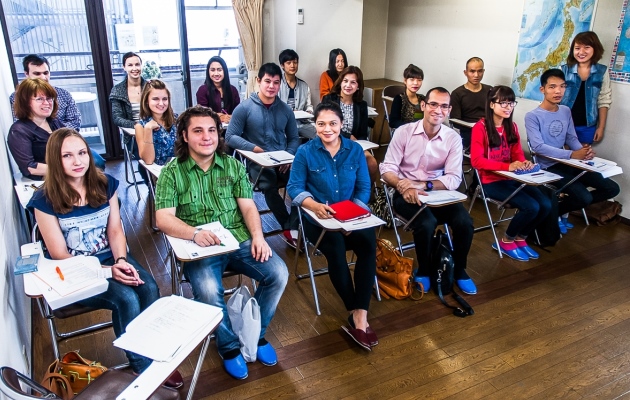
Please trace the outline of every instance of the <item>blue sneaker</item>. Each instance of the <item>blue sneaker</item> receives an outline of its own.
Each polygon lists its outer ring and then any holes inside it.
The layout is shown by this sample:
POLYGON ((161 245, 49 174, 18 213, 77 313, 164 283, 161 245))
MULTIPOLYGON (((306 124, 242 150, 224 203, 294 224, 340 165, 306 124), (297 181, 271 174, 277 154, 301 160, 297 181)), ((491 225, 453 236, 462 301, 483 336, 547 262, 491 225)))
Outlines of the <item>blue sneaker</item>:
POLYGON ((226 360, 224 359, 223 361, 226 372, 231 376, 236 379, 242 380, 248 378, 248 369, 245 361, 242 355, 240 353, 238 356, 232 359, 226 360))
POLYGON ((567 229, 573 229, 574 227, 574 225, 568 222, 568 218, 566 217, 561 217, 561 221, 563 225, 564 224, 567 229))
MULTIPOLYGON (((502 241, 500 241, 500 250, 502 254, 506 255, 511 258, 518 261, 528 261, 529 259, 527 254, 519 250, 519 249, 514 242, 510 243, 505 243, 502 241)), ((496 243, 492 243, 492 249, 497 250, 496 243)))
POLYGON ((559 219, 558 223, 561 234, 566 235, 568 231, 566 225, 561 221, 563 220, 559 219))
POLYGON ((519 250, 524 253, 531 259, 537 259, 539 258, 539 254, 529 246, 525 240, 515 240, 515 242, 519 250))
POLYGON ((477 290, 476 286, 472 280, 472 279, 469 278, 465 279, 459 279, 455 281, 462 292, 469 295, 473 295, 477 294, 477 290))
POLYGON ((269 342, 263 346, 258 346, 257 351, 257 360, 261 362, 264 366, 271 366, 276 365, 278 361, 277 356, 275 350, 269 342))
POLYGON ((413 279, 416 284, 417 289, 420 290, 420 285, 418 285, 418 283, 422 285, 423 291, 423 293, 427 293, 430 289, 431 281, 430 282, 430 277, 426 276, 421 276, 419 277, 414 275, 413 279))

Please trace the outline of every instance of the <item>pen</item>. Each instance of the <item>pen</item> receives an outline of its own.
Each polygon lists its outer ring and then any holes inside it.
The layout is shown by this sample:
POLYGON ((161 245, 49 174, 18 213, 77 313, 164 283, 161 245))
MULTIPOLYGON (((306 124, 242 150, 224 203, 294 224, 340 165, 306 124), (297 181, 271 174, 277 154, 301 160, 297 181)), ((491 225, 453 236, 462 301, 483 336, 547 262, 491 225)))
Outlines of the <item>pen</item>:
POLYGON ((31 184, 30 187, 35 190, 38 190, 39 188, 37 185, 33 184, 31 184))
MULTIPOLYGON (((327 200, 326 202, 326 206, 329 206, 329 202, 327 200)), ((327 214, 330 215, 330 211, 327 210, 327 214)))
POLYGON ((581 162, 585 164, 590 166, 594 166, 595 165, 593 161, 587 161, 581 160, 581 162))
POLYGON ((228 114, 226 110, 225 109, 221 109, 221 113, 228 115, 226 114, 228 114))
POLYGON ((535 173, 530 176, 540 176, 544 175, 544 172, 540 172, 542 173, 535 173))
POLYGON ((271 156, 269 156, 270 160, 271 160, 277 163, 280 163, 281 161, 271 156))
POLYGON ((55 269, 55 270, 58 275, 63 282, 65 280, 64 276, 61 271, 61 270, 57 265, 55 269))

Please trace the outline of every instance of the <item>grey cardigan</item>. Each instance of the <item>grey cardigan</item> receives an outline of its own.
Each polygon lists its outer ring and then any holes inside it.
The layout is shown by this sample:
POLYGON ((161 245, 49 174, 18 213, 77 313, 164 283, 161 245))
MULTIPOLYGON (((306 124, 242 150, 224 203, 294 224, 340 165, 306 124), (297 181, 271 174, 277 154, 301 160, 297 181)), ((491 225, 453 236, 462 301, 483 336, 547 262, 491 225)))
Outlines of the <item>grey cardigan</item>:
MULTIPOLYGON (((127 76, 125 79, 113 87, 109 97, 111 105, 112 115, 114 121, 117 126, 125 128, 133 128, 135 125, 133 118, 132 108, 129 100, 127 86, 127 76)), ((146 82, 145 80, 141 78, 141 87, 144 89, 146 82)))

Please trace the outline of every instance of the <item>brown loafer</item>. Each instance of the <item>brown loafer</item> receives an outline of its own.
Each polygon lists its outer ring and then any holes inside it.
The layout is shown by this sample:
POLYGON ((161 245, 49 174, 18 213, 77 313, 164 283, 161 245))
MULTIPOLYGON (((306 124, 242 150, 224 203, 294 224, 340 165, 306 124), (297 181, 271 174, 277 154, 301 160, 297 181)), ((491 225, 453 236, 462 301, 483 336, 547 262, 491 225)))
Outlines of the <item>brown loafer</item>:
POLYGON ((170 388, 177 389, 181 388, 184 384, 183 378, 180 373, 176 369, 167 379, 164 383, 163 385, 170 388))
POLYGON ((366 350, 371 352, 371 348, 366 332, 360 329, 356 329, 351 327, 342 326, 341 328, 360 346, 366 350))
POLYGON ((371 347, 377 346, 379 342, 376 334, 369 325, 366 330, 366 334, 371 347))

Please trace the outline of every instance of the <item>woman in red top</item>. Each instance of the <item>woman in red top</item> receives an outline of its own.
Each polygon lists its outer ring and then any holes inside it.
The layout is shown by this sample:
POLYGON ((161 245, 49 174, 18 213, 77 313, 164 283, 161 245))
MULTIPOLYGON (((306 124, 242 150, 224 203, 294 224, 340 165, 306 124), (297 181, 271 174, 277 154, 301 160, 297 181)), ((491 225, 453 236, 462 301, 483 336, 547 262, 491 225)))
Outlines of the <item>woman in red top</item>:
MULTIPOLYGON (((505 86, 496 86, 488 92, 485 118, 476 123, 472 130, 471 155, 472 166, 478 170, 485 194, 489 197, 501 201, 505 200, 519 187, 520 183, 493 173, 492 171, 511 171, 531 169, 534 165, 525 159, 517 127, 512 121, 512 113, 517 103, 512 88, 505 86)), ((526 186, 508 201, 511 206, 518 209, 518 213, 514 216, 499 244, 502 253, 516 260, 526 261, 540 257, 532 248, 527 245, 526 238, 547 215, 551 208, 550 199, 535 186, 526 186)), ((496 244, 491 245, 496 249, 496 244)))

